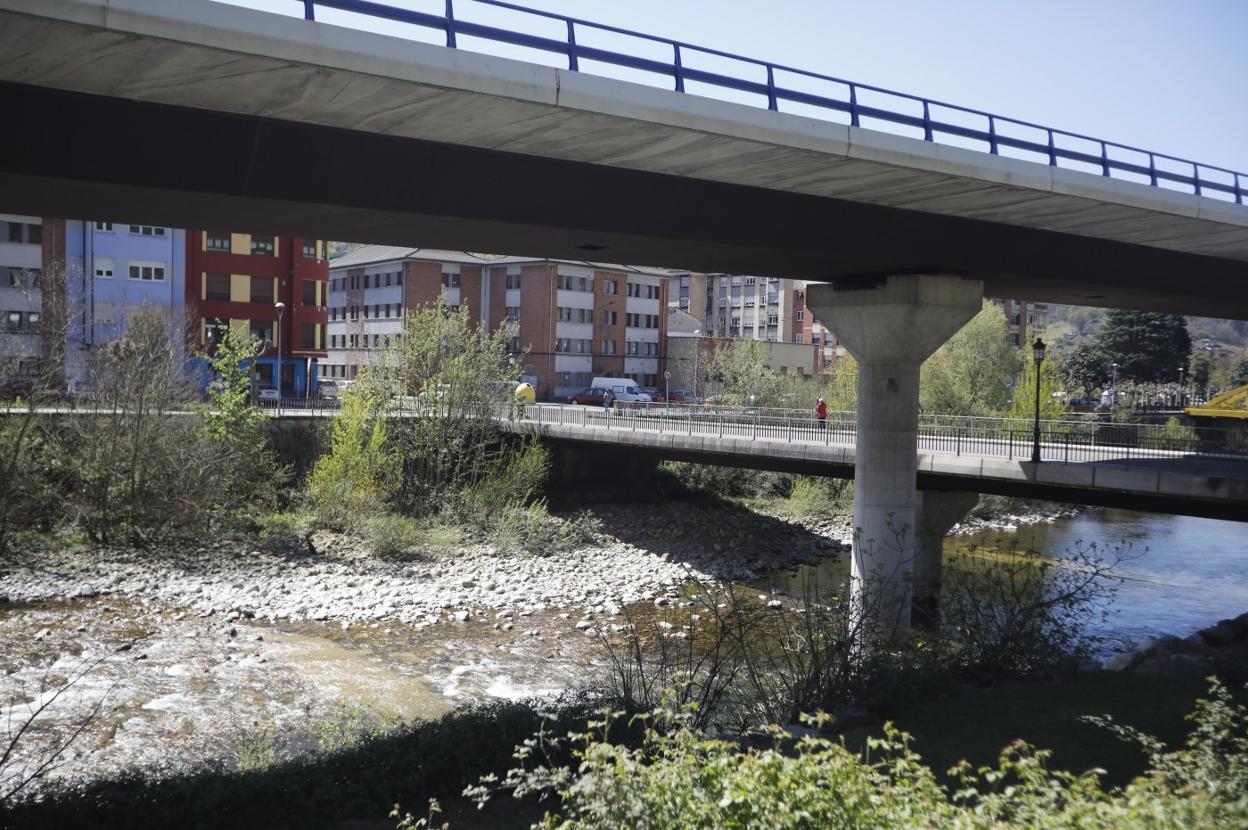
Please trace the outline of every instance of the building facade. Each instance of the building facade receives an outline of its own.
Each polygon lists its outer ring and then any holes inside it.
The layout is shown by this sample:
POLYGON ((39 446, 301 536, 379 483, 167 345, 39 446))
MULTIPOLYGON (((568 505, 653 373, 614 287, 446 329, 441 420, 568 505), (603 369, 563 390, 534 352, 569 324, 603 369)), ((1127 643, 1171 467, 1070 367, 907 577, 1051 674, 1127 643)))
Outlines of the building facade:
POLYGON ((65 370, 71 391, 87 383, 91 350, 122 337, 133 314, 144 305, 154 306, 169 314, 171 323, 181 326, 185 322, 186 304, 185 274, 186 252, 185 231, 173 228, 102 221, 66 220, 63 227, 65 258, 63 268, 68 310, 66 332, 67 345, 65 370))
POLYGON ((1049 322, 1049 304, 1018 300, 998 299, 993 301, 1005 314, 1011 344, 1016 347, 1028 346, 1033 338, 1041 334, 1049 322))
MULTIPOLYGON (((672 375, 669 388, 688 390, 700 396, 720 391, 707 377, 707 369, 716 352, 729 347, 739 338, 722 338, 706 334, 701 328, 702 323, 695 317, 679 309, 671 309, 668 316, 667 345, 668 366, 672 375)), ((819 350, 806 343, 771 341, 764 341, 768 369, 778 374, 815 377, 819 350)))
POLYGON ((335 260, 330 270, 329 353, 321 377, 350 379, 401 332, 407 312, 439 300, 455 309, 466 305, 470 319, 490 331, 504 327, 510 352, 523 359, 522 372, 543 399, 559 399, 588 386, 595 376, 630 377, 643 386, 659 386, 664 368, 668 272, 658 270, 575 261, 492 256, 429 249, 364 246, 335 260))
POLYGON ((43 349, 41 341, 42 323, 43 221, 37 217, 0 214, 0 328, 0 385, 29 383, 39 375, 43 349))
POLYGON ((267 345, 258 362, 259 383, 278 386, 286 397, 314 396, 320 362, 326 358, 327 346, 329 260, 325 241, 225 231, 188 230, 185 235, 185 274, 186 300, 191 312, 190 324, 199 331, 199 342, 209 349, 228 328, 238 334, 251 335, 267 345))

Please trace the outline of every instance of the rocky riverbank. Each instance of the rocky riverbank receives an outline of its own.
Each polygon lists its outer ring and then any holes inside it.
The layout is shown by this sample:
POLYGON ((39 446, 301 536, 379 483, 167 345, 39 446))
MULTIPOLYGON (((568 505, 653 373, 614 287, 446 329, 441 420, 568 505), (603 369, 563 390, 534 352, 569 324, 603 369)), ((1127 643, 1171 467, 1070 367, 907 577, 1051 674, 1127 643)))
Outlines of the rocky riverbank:
POLYGON ((552 609, 575 613, 610 614, 629 603, 671 595, 688 579, 737 581, 839 554, 845 541, 815 533, 795 523, 729 509, 686 504, 604 506, 592 512, 602 528, 594 544, 546 555, 507 555, 481 544, 459 546, 446 551, 419 552, 400 562, 372 557, 362 540, 321 532, 313 538, 315 554, 302 548, 279 550, 229 543, 161 550, 97 549, 54 547, 18 554, 0 565, 0 595, 13 603, 115 596, 163 603, 191 615, 289 621, 339 621, 345 626, 383 620, 421 626, 486 617, 508 627, 513 619, 552 609))
POLYGON ((1236 687, 1248 682, 1248 612, 1234 618, 1224 619, 1185 638, 1175 636, 1145 637, 1128 650, 1110 656, 1101 665, 1102 669, 1187 678, 1201 678, 1216 675, 1225 682, 1236 687))

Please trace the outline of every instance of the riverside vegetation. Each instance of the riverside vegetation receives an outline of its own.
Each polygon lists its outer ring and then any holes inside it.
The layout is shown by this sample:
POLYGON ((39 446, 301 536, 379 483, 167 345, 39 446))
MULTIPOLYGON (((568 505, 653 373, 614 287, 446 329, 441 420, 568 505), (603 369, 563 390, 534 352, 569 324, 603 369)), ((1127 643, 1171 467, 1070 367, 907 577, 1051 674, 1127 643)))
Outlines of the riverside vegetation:
MULTIPOLYGON (((899 646, 863 624, 870 615, 870 590, 854 599, 844 586, 806 585, 789 596, 691 572, 682 591, 651 592, 612 610, 598 602, 575 626, 597 643, 602 669, 583 675, 584 691, 561 700, 487 705, 452 713, 434 722, 395 722, 348 710, 314 724, 312 748, 303 751, 264 727, 245 733, 232 760, 207 761, 190 771, 135 770, 107 778, 5 790, 0 824, 62 827, 157 825, 315 826, 385 812, 385 805, 483 796, 503 785, 528 807, 493 814, 498 827, 533 821, 544 827, 1234 826, 1248 820, 1244 797, 1248 746, 1243 709, 1219 686, 1210 687, 1189 743, 1178 750, 1120 726, 1145 751, 1113 772, 1142 775, 1119 789, 1104 783, 1087 756, 1072 754, 1051 768, 1046 752, 1012 744, 997 763, 950 773, 924 765, 911 740, 880 720, 906 717, 922 700, 956 700, 971 688, 1009 689, 1022 682, 1087 684, 1072 673, 1089 650, 1081 622, 1112 597, 1112 558, 1077 550, 1063 567, 1021 550, 988 558, 970 552, 947 565, 945 597, 936 623, 899 646)), ((156 312, 143 310, 122 342, 101 354, 93 370, 103 415, 89 418, 13 414, 4 424, 0 541, 16 547, 78 534, 91 546, 124 544, 138 556, 195 536, 307 549, 316 558, 327 533, 360 540, 376 556, 416 574, 429 550, 475 544, 500 561, 533 561, 597 541, 600 529, 589 515, 554 516, 543 497, 550 460, 538 443, 503 441, 487 418, 514 377, 500 334, 482 334, 459 312, 434 305, 413 316, 404 337, 348 392, 322 453, 303 482, 266 445, 261 414, 247 402, 257 344, 226 339, 212 359, 217 373, 208 405, 190 409, 177 334, 156 312), (386 418, 397 404, 440 417, 386 418)), ((813 522, 844 515, 851 486, 824 480, 673 465, 662 473, 668 495, 729 497, 813 522)), ((728 354, 736 363, 729 384, 744 399, 790 394, 758 373, 753 357, 728 354)), ((1140 677, 1131 694, 1089 695, 1080 713, 1115 712, 1155 681, 1140 677)), ((18 732, 0 757, 0 775, 24 736, 18 732)), ((1171 708, 1190 706, 1187 686, 1171 708)), ((423 826, 398 810, 399 826, 423 826)), ((843 374, 830 388, 851 389, 843 374)))

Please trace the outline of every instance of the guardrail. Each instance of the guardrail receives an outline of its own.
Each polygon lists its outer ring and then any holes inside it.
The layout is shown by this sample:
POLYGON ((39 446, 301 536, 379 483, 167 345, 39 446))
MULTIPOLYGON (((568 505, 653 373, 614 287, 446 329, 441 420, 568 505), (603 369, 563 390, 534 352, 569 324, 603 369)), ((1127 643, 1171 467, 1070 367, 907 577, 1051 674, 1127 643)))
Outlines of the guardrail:
POLYGON ((921 131, 924 141, 937 142, 938 137, 978 141, 990 155, 1000 155, 1002 148, 1021 151, 1056 168, 1064 161, 1088 165, 1105 177, 1130 179, 1156 187, 1176 185, 1197 195, 1211 195, 1243 206, 1248 185, 1248 175, 1229 169, 970 108, 670 39, 496 0, 445 0, 442 15, 385 5, 372 0, 288 0, 302 6, 304 19, 315 20, 317 9, 331 9, 443 32, 446 47, 463 49, 460 38, 517 46, 565 57, 569 71, 585 72, 584 62, 631 69, 671 79, 673 90, 686 94, 690 83, 759 96, 769 110, 779 111, 785 102, 845 115, 853 128, 864 122, 921 131), (491 7, 562 24, 563 37, 548 37, 476 22, 463 15, 476 6, 491 7), (670 50, 670 59, 655 59, 587 44, 585 34, 601 34, 630 38, 670 50), (754 70, 755 77, 741 77, 699 67, 697 63, 708 58, 731 61, 754 70), (823 88, 819 93, 809 90, 815 84, 823 88))
MULTIPOLYGON (((568 426, 595 429, 677 433, 707 437, 853 446, 857 435, 856 412, 831 410, 822 424, 809 410, 755 409, 693 404, 618 403, 611 409, 594 406, 540 404, 524 407, 500 401, 496 410, 477 413, 500 421, 568 426)), ((1087 418, 1086 420, 1040 420, 1041 458, 1045 461, 1080 462, 1196 457, 1241 462, 1248 473, 1248 431, 1221 428, 1117 423, 1087 418)), ((918 448, 922 450, 955 454, 1025 460, 1032 456, 1034 423, 1026 419, 967 416, 919 415, 918 448)), ((340 410, 338 400, 313 399, 298 402, 284 401, 280 411, 274 405, 263 408, 272 417, 334 417, 340 410)), ((407 397, 394 400, 384 411, 393 418, 441 416, 443 403, 407 397)), ((35 407, 39 414, 104 415, 117 414, 107 407, 82 400, 35 407)), ((27 413, 26 406, 0 405, 0 415, 27 413)), ((190 402, 166 414, 197 415, 197 409, 190 402)))
MULTIPOLYGON (((526 409, 523 418, 535 422, 599 428, 681 433, 722 438, 742 438, 848 446, 853 446, 857 431, 856 412, 830 411, 822 425, 810 410, 732 408, 698 405, 620 402, 613 408, 540 405, 526 409)), ((1041 459, 1047 461, 1079 462, 1194 457, 1248 462, 1248 433, 1216 428, 1119 423, 1090 420, 1040 420, 1041 459)), ((920 415, 918 439, 919 450, 1026 460, 1031 458, 1035 425, 1032 420, 971 416, 920 415)))

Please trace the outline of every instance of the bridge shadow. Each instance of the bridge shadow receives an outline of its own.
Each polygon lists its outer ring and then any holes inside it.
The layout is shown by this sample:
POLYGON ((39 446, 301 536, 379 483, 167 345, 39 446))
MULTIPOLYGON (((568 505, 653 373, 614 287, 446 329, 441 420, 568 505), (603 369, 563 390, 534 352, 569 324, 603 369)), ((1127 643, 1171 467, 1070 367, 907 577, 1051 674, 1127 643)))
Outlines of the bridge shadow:
POLYGON ((668 561, 685 565, 718 578, 738 580, 765 576, 770 571, 820 563, 837 558, 843 550, 838 537, 847 532, 835 521, 800 523, 753 511, 732 501, 707 500, 676 500, 654 503, 598 504, 587 509, 601 524, 602 532, 622 543, 648 551, 668 561))

